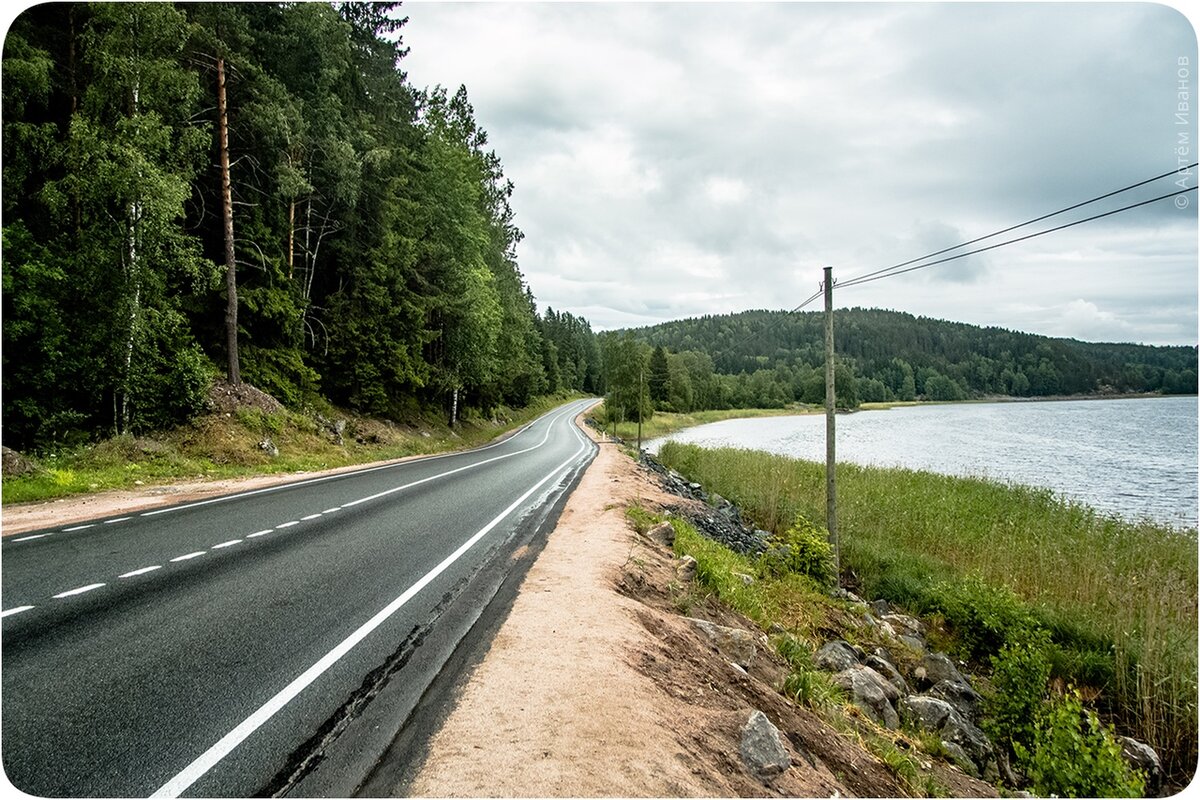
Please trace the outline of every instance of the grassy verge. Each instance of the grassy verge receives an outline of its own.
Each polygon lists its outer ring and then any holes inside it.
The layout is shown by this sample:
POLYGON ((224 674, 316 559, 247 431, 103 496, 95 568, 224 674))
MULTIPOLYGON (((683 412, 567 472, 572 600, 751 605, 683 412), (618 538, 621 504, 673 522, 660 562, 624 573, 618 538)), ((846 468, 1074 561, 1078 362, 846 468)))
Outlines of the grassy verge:
POLYGON ((469 415, 452 431, 442 418, 428 417, 403 425, 345 415, 340 445, 332 421, 290 411, 266 413, 256 408, 245 408, 232 415, 207 415, 179 428, 146 437, 123 436, 40 458, 41 469, 34 474, 4 479, 2 488, 4 504, 45 500, 65 496, 184 480, 228 478, 326 469, 414 455, 429 454, 477 446, 521 425, 572 398, 545 397, 522 409, 499 408, 494 419, 469 415), (278 455, 269 454, 259 443, 269 440, 278 450, 278 455))
MULTIPOLYGON (((944 646, 979 664, 1034 626, 1049 631, 1054 644, 1055 676, 1082 687, 1121 727, 1159 750, 1169 775, 1184 786, 1195 768, 1197 751, 1197 532, 1120 521, 1038 489, 906 470, 839 466, 839 520, 843 573, 856 573, 865 595, 884 598, 939 620, 944 646)), ((824 465, 746 450, 701 448, 670 443, 659 454, 666 464, 735 502, 762 527, 780 533, 799 514, 818 521, 824 517, 824 465)))
MULTIPOLYGON (((751 418, 821 413, 820 408, 813 406, 793 405, 780 409, 733 409, 696 411, 687 413, 657 412, 651 418, 644 421, 642 427, 642 439, 646 440, 661 437, 685 428, 736 418, 751 418)), ((616 435, 628 441, 637 440, 637 422, 624 422, 616 425, 616 435)), ((604 420, 602 404, 588 413, 598 421, 604 420)), ((613 429, 610 424, 605 430, 611 433, 613 429)))

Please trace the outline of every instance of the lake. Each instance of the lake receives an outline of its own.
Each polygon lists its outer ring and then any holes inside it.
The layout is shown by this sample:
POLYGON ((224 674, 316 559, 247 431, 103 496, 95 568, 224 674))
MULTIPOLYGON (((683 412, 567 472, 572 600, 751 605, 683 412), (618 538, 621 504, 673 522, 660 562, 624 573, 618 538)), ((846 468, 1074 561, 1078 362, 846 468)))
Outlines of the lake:
MULTIPOLYGON (((1198 514, 1197 397, 1167 397, 1102 400, 1043 401, 922 405, 837 415, 837 460, 877 466, 896 466, 1045 487, 1104 512, 1135 520, 1146 518, 1177 527, 1196 527, 1198 514)), ((806 415, 728 420, 689 429, 646 443, 652 453, 666 439, 714 447, 729 446, 760 450, 823 462, 825 457, 825 415, 806 415)))

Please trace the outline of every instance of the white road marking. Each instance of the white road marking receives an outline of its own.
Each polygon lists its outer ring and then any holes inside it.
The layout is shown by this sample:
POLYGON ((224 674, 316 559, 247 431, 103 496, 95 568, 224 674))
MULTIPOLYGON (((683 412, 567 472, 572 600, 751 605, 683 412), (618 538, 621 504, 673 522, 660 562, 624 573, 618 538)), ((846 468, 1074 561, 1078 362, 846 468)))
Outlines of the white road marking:
POLYGON ((336 507, 328 509, 320 513, 325 514, 331 514, 341 510, 341 507, 336 507))
POLYGON ((307 521, 318 518, 322 515, 319 512, 314 514, 308 515, 301 518, 301 521, 307 521))
POLYGON ((20 613, 34 608, 34 606, 27 605, 12 608, 4 611, 0 611, 0 618, 1 618, 20 613))
POLYGON ((118 576, 120 578, 129 578, 147 573, 161 568, 161 564, 142 568, 128 572, 118 576))
POLYGON ((107 520, 102 523, 104 524, 112 524, 127 521, 132 517, 125 517, 107 520))
POLYGON ((242 539, 236 539, 217 544, 212 546, 210 549, 214 550, 229 547, 237 544, 242 542, 242 539))
POLYGON ((157 790, 151 797, 178 797, 311 684, 469 550, 497 525, 542 486, 571 465, 588 446, 589 442, 583 441, 580 448, 529 489, 451 554, 319 660, 157 790))
POLYGON ((18 538, 11 541, 16 542, 20 542, 38 539, 51 535, 51 533, 44 533, 18 538))
POLYGON ((204 555, 208 551, 197 551, 185 555, 170 559, 171 563, 179 562, 187 560, 204 555))
POLYGON ((105 583, 95 583, 60 593, 53 596, 54 599, 59 599, 81 594, 105 586, 105 583))
POLYGON ((297 525, 300 522, 297 520, 286 522, 276 526, 275 530, 282 529, 297 525))
POLYGON ((89 523, 91 524, 86 524, 67 528, 63 529, 63 532, 70 532, 87 529, 87 528, 94 527, 95 523, 89 523))
POLYGON ((266 529, 250 534, 248 534, 246 538, 251 538, 260 537, 268 534, 275 529, 266 529))

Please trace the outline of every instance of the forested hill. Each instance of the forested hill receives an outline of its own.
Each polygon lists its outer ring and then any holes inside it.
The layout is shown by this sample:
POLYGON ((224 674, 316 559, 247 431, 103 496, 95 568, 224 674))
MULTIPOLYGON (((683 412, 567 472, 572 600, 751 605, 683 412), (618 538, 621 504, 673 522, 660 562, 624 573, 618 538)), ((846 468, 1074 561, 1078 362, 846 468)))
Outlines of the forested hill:
POLYGON ((515 260, 520 235, 510 203, 512 190, 464 91, 415 90, 399 67, 405 53, 395 3, 52 3, 29 8, 11 24, 3 51, 3 425, 5 445, 41 449, 95 436, 167 427, 197 413, 214 378, 244 379, 292 406, 327 400, 365 413, 403 418, 424 409, 487 408, 562 389, 599 390, 599 351, 587 321, 568 314, 538 314, 515 260))
MULTIPOLYGON (((835 312, 835 349, 839 358, 838 393, 855 393, 857 401, 963 398, 990 395, 1035 396, 1137 392, 1196 393, 1197 387, 1197 349, 1193 347, 1165 347, 1124 344, 1096 344, 914 316, 887 310, 854 308, 835 312)), ((633 330, 633 336, 673 354, 694 354, 677 360, 678 368, 710 360, 716 374, 746 375, 769 398, 823 401, 824 312, 746 311, 742 313, 686 319, 633 330)), ((725 391, 736 391, 736 385, 727 383, 725 391)), ((723 402, 738 405, 735 397, 723 402)))

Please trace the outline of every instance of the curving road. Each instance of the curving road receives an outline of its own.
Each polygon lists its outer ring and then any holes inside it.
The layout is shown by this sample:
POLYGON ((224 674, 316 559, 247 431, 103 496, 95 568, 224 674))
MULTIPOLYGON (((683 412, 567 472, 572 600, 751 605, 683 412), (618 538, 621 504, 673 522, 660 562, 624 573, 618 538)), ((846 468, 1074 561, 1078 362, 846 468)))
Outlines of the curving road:
POLYGON ((2 544, 0 754, 7 777, 19 790, 42 796, 153 796, 349 795, 370 770, 455 648, 492 600, 500 585, 547 529, 596 449, 572 422, 593 400, 561 406, 502 442, 468 452, 432 457, 105 520, 7 537, 2 544))

